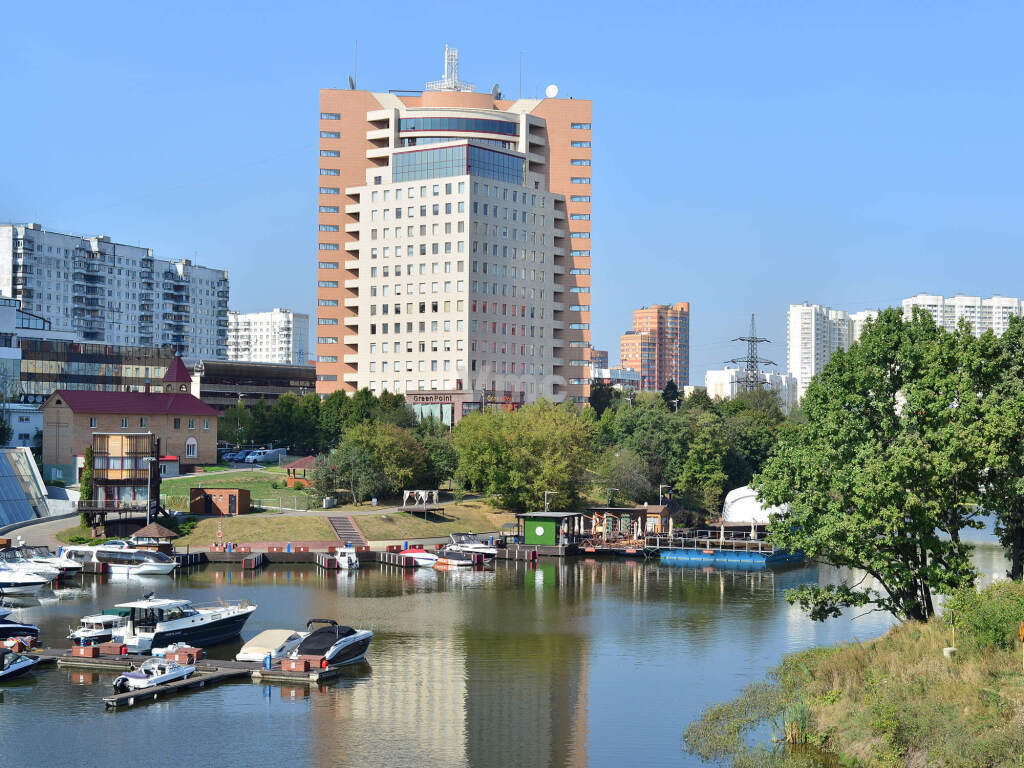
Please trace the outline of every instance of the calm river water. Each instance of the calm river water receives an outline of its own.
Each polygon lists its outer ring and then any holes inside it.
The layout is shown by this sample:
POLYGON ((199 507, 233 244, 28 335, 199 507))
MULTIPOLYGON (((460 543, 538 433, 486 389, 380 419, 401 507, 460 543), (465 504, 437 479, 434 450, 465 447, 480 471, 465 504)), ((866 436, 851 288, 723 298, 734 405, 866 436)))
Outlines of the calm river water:
MULTIPOLYGON (((366 660, 326 686, 309 688, 235 682, 118 712, 105 712, 101 699, 110 692, 111 676, 44 668, 20 681, 0 686, 0 765, 125 767, 281 765, 325 768, 339 766, 690 766, 698 763, 681 750, 681 732, 707 703, 726 700, 794 649, 880 635, 890 623, 881 613, 814 624, 783 600, 783 589, 802 583, 835 581, 835 570, 818 566, 752 572, 685 568, 622 560, 546 562, 536 566, 499 562, 493 571, 464 573, 423 570, 405 574, 373 565, 353 573, 324 574, 311 566, 265 568, 254 576, 225 566, 206 566, 170 577, 118 581, 92 576, 35 602, 22 599, 21 618, 41 626, 46 643, 63 645, 68 626, 83 615, 154 590, 161 596, 181 596, 197 602, 246 598, 260 605, 243 632, 245 639, 266 628, 301 628, 308 618, 328 617, 376 632, 366 660)), ((993 550, 978 565, 993 572, 1003 567, 993 550)), ((211 658, 229 658, 241 644, 209 650, 211 658)))

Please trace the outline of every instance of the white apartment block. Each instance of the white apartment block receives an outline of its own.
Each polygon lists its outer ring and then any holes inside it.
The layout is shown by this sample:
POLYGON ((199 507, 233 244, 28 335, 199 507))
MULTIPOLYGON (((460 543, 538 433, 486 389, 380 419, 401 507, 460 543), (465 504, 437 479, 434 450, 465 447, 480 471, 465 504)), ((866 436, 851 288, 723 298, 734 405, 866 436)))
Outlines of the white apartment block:
POLYGON ((228 318, 228 360, 275 363, 297 365, 309 365, 309 315, 275 307, 272 311, 248 313, 229 311, 228 318))
POLYGON ((154 258, 152 249, 115 243, 107 236, 88 237, 45 231, 37 223, 0 225, 0 295, 20 299, 23 309, 51 321, 53 330, 73 332, 84 342, 134 346, 172 346, 185 357, 224 359, 227 351, 227 309, 229 288, 227 271, 192 264, 188 259, 171 261, 154 258))
POLYGON ((1022 315, 1022 303, 1020 299, 997 296, 987 297, 958 295, 948 298, 936 295, 918 294, 902 301, 904 316, 909 319, 915 306, 928 311, 933 317, 936 324, 951 332, 955 330, 961 320, 966 320, 971 326, 975 336, 979 336, 991 329, 998 337, 1007 329, 1010 317, 1022 315))
POLYGON ((848 349, 854 338, 854 321, 849 313, 823 306, 805 303, 790 305, 787 321, 788 372, 797 382, 797 400, 802 399, 813 376, 820 372, 828 362, 833 352, 839 349, 848 349))
MULTIPOLYGON (((745 375, 745 369, 727 367, 720 370, 708 370, 705 375, 705 389, 709 397, 713 398, 729 399, 737 395, 743 388, 741 381, 745 375)), ((791 374, 766 371, 759 371, 758 376, 765 389, 774 390, 778 395, 783 412, 787 413, 796 406, 798 400, 797 391, 797 381, 791 374)))

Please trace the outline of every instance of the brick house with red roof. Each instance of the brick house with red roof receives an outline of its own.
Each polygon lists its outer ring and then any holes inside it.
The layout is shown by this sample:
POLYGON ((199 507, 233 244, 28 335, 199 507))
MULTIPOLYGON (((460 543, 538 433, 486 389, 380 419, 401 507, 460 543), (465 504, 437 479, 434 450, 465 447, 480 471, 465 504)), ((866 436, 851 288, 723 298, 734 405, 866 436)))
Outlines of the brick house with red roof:
POLYGON ((162 380, 159 392, 120 392, 56 389, 43 405, 43 471, 45 480, 61 479, 69 483, 77 482, 80 460, 96 433, 135 433, 150 432, 160 439, 161 452, 166 456, 177 456, 183 472, 196 465, 215 464, 217 457, 217 425, 218 411, 191 394, 191 378, 181 358, 176 355, 162 380))

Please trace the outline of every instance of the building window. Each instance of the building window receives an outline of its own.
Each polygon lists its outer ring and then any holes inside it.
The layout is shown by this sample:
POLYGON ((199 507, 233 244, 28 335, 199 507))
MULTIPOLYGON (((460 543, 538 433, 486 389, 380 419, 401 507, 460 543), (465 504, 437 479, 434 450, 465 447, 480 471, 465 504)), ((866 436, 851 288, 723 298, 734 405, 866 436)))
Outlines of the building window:
POLYGON ((121 422, 121 428, 127 428, 128 426, 128 421, 127 417, 122 417, 121 422))
POLYGON ((571 183, 576 184, 591 184, 591 177, 571 177, 571 183))
POLYGON ((198 454, 198 441, 194 438, 190 437, 186 442, 185 447, 185 454, 186 458, 196 458, 198 454))
POLYGON ((588 130, 592 130, 592 124, 588 122, 586 123, 579 122, 579 123, 574 122, 570 124, 572 129, 588 130))
POLYGON ((139 424, 139 426, 143 428, 147 426, 147 418, 145 417, 140 417, 139 424))
POLYGON ((174 418, 173 421, 173 429, 177 430, 180 429, 180 418, 174 418))
POLYGON ((320 120, 340 120, 340 113, 330 113, 320 112, 320 120))
POLYGON ((335 176, 340 175, 340 170, 332 168, 319 168, 320 175, 335 176))
POLYGON ((188 422, 188 429, 190 430, 194 430, 195 428, 195 420, 190 418, 188 422))
POLYGON ((321 205, 319 208, 319 212, 324 213, 339 213, 339 206, 321 205))
POLYGON ((570 197, 570 202, 591 202, 591 195, 574 195, 570 197))
POLYGON ((204 419, 203 422, 203 429, 205 430, 209 430, 209 428, 210 424, 209 419, 204 419))
POLYGON ((330 138, 335 139, 340 138, 340 132, 334 131, 320 131, 320 138, 330 138))
POLYGON ((317 266, 321 269, 338 269, 338 262, 325 262, 321 261, 317 266))
POLYGON ((576 166, 591 166, 591 160, 587 159, 571 159, 571 165, 576 166))
POLYGON ((592 146, 591 141, 571 141, 571 147, 576 148, 588 148, 592 146))
POLYGON ((96 418, 92 417, 90 417, 89 424, 90 428, 96 428, 97 425, 96 418))
POLYGON ((320 156, 325 157, 339 157, 341 153, 337 150, 320 150, 320 156))
POLYGON ((335 195, 339 194, 339 188, 323 187, 319 187, 319 194, 330 195, 335 195))

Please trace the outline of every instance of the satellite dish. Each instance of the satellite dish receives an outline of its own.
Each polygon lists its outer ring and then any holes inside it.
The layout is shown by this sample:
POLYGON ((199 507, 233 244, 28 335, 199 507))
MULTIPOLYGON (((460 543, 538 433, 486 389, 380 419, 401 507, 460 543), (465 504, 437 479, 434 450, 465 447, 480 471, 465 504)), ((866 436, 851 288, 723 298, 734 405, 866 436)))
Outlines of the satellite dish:
POLYGON ((501 93, 499 84, 496 83, 493 87, 491 93, 492 97, 497 100, 501 98, 501 93))
POLYGON ((549 84, 545 90, 545 94, 547 98, 553 98, 557 97, 559 90, 556 84, 549 84))
POLYGON ((348 78, 349 89, 354 90, 356 89, 356 84, 354 79, 351 75, 348 78))

